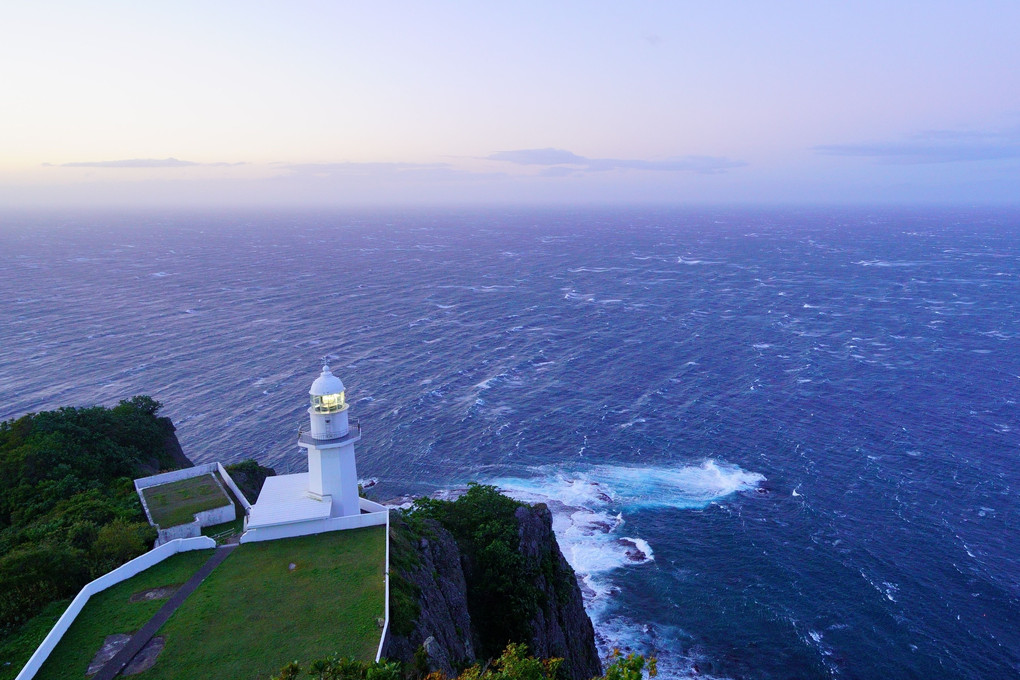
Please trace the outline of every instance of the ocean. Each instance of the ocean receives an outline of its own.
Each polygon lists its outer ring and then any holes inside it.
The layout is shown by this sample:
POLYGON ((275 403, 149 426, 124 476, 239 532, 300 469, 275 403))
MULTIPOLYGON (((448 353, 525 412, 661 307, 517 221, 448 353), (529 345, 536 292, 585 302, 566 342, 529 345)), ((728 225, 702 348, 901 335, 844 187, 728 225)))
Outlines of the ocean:
POLYGON ((7 213, 0 221, 0 419, 64 405, 110 404, 139 393, 155 396, 175 423, 186 454, 197 462, 256 459, 284 474, 306 466, 295 439, 323 357, 346 384, 351 417, 363 425, 357 467, 377 500, 452 492, 472 481, 495 484, 519 498, 550 504, 560 545, 579 575, 603 654, 615 648, 657 655, 661 677, 760 678, 1020 678, 1020 416, 1020 212, 1001 210, 929 209, 593 209, 229 212, 7 213))

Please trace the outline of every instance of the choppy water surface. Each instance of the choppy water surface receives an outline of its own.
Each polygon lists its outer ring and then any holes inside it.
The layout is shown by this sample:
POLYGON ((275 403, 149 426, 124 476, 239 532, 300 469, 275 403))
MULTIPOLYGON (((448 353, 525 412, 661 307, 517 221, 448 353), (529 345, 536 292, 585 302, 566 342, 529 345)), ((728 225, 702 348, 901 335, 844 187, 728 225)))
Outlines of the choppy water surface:
POLYGON ((493 212, 242 215, 7 215, 0 225, 0 418, 63 405, 108 403, 142 392, 162 400, 189 456, 198 461, 256 458, 286 473, 306 465, 294 440, 320 356, 328 355, 364 428, 358 472, 378 480, 379 498, 453 488, 473 479, 495 483, 519 497, 550 503, 563 549, 580 574, 602 646, 656 653, 664 675, 765 678, 1005 678, 1020 675, 1020 543, 1018 539, 1020 336, 1020 215, 1005 212, 645 211, 493 212))

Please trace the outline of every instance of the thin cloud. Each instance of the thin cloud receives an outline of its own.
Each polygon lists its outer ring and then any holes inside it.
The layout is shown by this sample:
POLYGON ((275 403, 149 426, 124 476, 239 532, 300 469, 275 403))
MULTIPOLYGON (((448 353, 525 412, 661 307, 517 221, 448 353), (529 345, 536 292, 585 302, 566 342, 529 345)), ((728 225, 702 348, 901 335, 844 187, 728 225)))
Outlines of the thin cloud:
POLYGON ((130 159, 106 161, 73 162, 61 164, 61 167, 83 167, 106 168, 166 168, 195 166, 200 164, 195 162, 180 160, 173 158, 167 158, 163 159, 130 159))
POLYGON ((1001 132, 974 132, 950 130, 936 130, 923 132, 905 141, 869 143, 825 145, 814 147, 815 152, 824 155, 871 158, 885 163, 910 165, 984 161, 1020 158, 1020 129, 1001 132))
POLYGON ((490 160, 503 161, 524 165, 581 165, 586 164, 588 160, 569 151, 552 148, 531 149, 504 151, 491 154, 486 158, 490 160))
MULTIPOLYGON (((247 165, 247 162, 223 162, 201 163, 177 159, 171 157, 163 159, 130 159, 103 161, 72 162, 61 164, 60 167, 116 168, 166 168, 189 167, 229 167, 247 165)), ((53 165, 45 162, 44 166, 49 167, 53 165)))
POLYGON ((572 166, 575 171, 605 171, 623 169, 663 172, 692 172, 702 174, 711 174, 720 173, 732 169, 747 166, 746 162, 719 157, 705 156, 687 156, 658 161, 634 159, 621 159, 587 158, 562 149, 547 148, 543 149, 529 149, 497 152, 488 156, 488 160, 502 161, 522 165, 538 165, 559 169, 555 172, 546 172, 547 175, 563 176, 571 173, 564 166, 572 166))
POLYGON ((288 164, 284 163, 274 164, 274 169, 287 171, 277 178, 283 180, 298 180, 327 181, 331 180, 354 181, 366 180, 427 182, 476 181, 503 177, 505 173, 478 173, 457 168, 450 164, 444 163, 368 162, 329 162, 319 163, 288 164))
POLYGON ((395 162, 335 162, 331 163, 282 164, 278 166, 297 174, 326 175, 336 175, 372 173, 393 173, 450 169, 450 164, 442 163, 426 164, 395 162))

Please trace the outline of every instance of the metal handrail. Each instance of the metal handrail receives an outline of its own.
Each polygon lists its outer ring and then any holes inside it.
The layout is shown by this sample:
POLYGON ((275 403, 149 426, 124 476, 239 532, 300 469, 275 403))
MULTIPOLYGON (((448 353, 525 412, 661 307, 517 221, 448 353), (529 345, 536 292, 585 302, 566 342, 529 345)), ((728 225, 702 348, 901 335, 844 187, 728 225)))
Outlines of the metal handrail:
POLYGON ((332 437, 317 437, 311 434, 311 427, 310 423, 304 423, 299 425, 298 432, 299 437, 306 435, 311 438, 322 441, 327 441, 331 439, 343 439, 354 435, 352 432, 356 427, 358 436, 361 437, 361 427, 360 420, 349 423, 348 432, 343 435, 332 437))

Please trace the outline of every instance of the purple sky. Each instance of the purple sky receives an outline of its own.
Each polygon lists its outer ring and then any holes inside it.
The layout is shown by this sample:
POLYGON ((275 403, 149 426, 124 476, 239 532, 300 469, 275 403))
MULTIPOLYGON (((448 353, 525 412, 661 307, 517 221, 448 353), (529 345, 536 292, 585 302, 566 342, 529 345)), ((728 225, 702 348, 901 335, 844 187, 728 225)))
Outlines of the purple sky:
POLYGON ((0 205, 281 205, 545 203, 1018 203, 1020 190, 1020 2, 713 2, 418 3, 84 2, 6 3, 0 10, 0 205))

